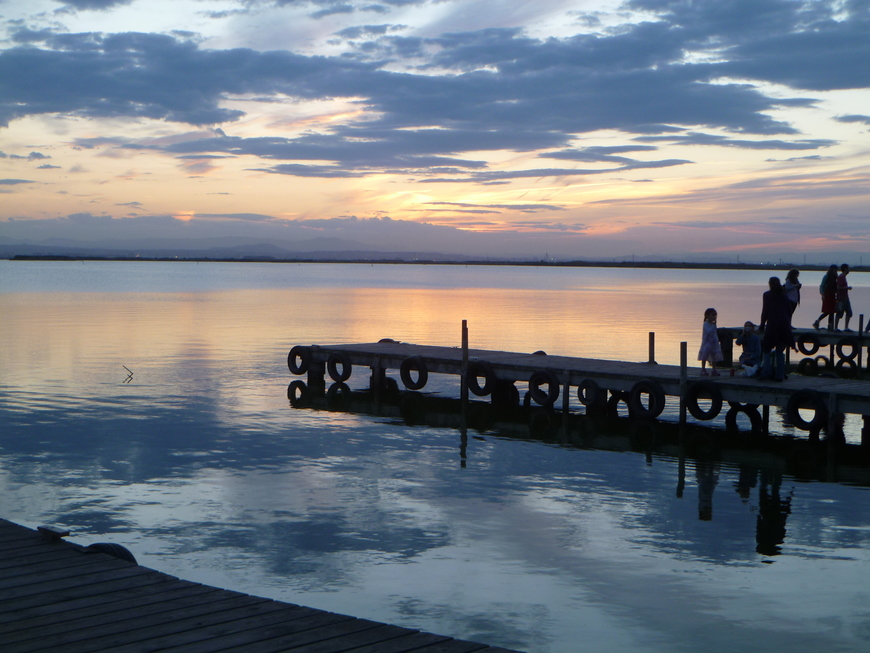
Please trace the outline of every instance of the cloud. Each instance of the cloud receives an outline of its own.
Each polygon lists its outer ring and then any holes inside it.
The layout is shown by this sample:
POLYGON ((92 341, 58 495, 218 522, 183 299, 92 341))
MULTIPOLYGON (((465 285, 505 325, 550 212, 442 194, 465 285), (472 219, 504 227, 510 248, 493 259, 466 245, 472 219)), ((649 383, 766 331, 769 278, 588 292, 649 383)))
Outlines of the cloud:
POLYGON ((0 185, 7 185, 12 186, 17 185, 24 184, 37 183, 33 180, 11 179, 0 179, 0 185))
POLYGON ((96 10, 105 11, 117 7, 132 4, 133 0, 62 0, 64 7, 77 10, 96 10))
MULTIPOLYGON (((636 20, 560 38, 535 38, 518 27, 496 27, 423 36, 426 31, 391 23, 352 25, 324 35, 345 50, 340 56, 309 56, 286 50, 210 49, 192 33, 73 33, 17 26, 10 48, 0 51, 0 126, 23 117, 46 114, 91 118, 151 119, 199 126, 228 125, 243 118, 250 102, 342 101, 354 105, 354 118, 313 124, 308 132, 277 136, 234 137, 221 130, 139 141, 105 136, 74 140, 75 147, 149 150, 177 157, 180 169, 197 176, 215 169, 221 157, 248 157, 247 170, 305 178, 354 179, 371 175, 402 175, 423 183, 505 184, 518 179, 570 178, 690 165, 693 160, 668 156, 646 161, 659 147, 698 145, 746 150, 813 151, 837 145, 832 139, 807 137, 784 118, 782 109, 817 108, 821 100, 805 91, 870 87, 870 8, 858 0, 728 0, 698 3, 679 0, 630 0, 625 6, 636 20), (503 152, 524 153, 561 163, 518 170, 491 170, 491 163, 503 152), (580 147, 583 137, 607 132, 634 139, 627 145, 580 147)), ((311 17, 388 10, 427 2, 393 0, 377 4, 337 0, 282 0, 241 3, 245 11, 285 8, 308 12, 311 17)), ((109 9, 124 3, 110 0, 82 0, 65 4, 80 9, 109 9)), ((858 114, 838 117, 839 121, 870 124, 869 118, 858 114)))

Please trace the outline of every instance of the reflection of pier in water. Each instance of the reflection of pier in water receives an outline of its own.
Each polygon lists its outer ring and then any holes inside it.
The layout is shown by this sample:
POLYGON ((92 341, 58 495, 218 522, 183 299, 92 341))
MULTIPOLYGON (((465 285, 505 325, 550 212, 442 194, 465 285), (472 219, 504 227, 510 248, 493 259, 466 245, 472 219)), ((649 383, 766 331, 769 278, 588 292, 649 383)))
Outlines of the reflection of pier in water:
POLYGON ((698 518, 703 521, 713 520, 713 495, 717 488, 722 464, 740 471, 734 489, 745 503, 754 489, 757 493, 756 520, 756 552, 766 556, 777 556, 786 537, 786 519, 791 510, 792 492, 781 493, 783 477, 787 475, 803 481, 839 482, 870 487, 870 454, 865 447, 831 439, 822 441, 724 431, 699 424, 686 424, 618 416, 570 414, 566 417, 549 407, 518 405, 506 409, 481 400, 464 403, 459 399, 411 391, 400 391, 394 381, 377 394, 370 389, 354 391, 343 383, 336 383, 321 392, 312 391, 304 381, 296 380, 288 386, 288 398, 292 407, 303 410, 316 410, 373 416, 414 426, 454 429, 459 433, 459 461, 463 468, 474 454, 469 448, 469 430, 474 438, 493 437, 536 441, 570 448, 643 454, 651 466, 657 456, 677 461, 676 498, 684 497, 687 475, 687 461, 692 461, 697 488, 698 518))
POLYGON ((303 381, 295 380, 288 387, 288 399, 294 408, 360 414, 400 421, 408 425, 453 429, 460 432, 460 460, 464 462, 467 456, 467 436, 469 431, 505 438, 532 440, 573 448, 620 452, 631 451, 645 454, 649 463, 655 454, 679 460, 681 464, 677 492, 681 494, 685 479, 685 459, 722 463, 741 468, 763 468, 805 480, 846 483, 870 487, 870 452, 867 447, 829 438, 820 441, 718 429, 695 423, 682 425, 672 422, 601 414, 587 415, 572 413, 566 416, 550 407, 527 405, 499 406, 483 401, 470 401, 465 404, 459 399, 411 391, 400 391, 394 383, 377 395, 369 389, 354 391, 343 383, 335 383, 323 392, 315 392, 303 381))

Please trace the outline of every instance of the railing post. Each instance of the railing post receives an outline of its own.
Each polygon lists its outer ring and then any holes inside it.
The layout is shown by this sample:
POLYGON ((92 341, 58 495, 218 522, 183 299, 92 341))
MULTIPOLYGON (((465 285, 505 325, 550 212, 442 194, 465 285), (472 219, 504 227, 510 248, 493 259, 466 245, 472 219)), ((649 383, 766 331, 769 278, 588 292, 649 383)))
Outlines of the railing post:
POLYGON ((687 354, 687 342, 684 341, 680 343, 680 395, 679 422, 681 426, 686 424, 686 404, 685 397, 688 377, 687 368, 688 355, 687 354))
POLYGON ((655 357, 655 332, 649 332, 649 357, 648 364, 656 364, 655 357))

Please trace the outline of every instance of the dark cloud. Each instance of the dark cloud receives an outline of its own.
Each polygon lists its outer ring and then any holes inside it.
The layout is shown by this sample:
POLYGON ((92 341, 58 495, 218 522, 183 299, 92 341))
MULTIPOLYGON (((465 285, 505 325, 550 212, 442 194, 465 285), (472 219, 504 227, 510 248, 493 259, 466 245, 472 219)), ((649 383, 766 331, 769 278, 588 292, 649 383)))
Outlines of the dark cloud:
POLYGON ((79 10, 106 10, 121 6, 132 4, 133 0, 62 0, 63 7, 79 10))
POLYGON ((13 179, 0 179, 0 185, 11 185, 9 186, 23 184, 37 183, 31 180, 13 179))
POLYGON ((719 135, 691 132, 678 135, 646 136, 636 138, 637 141, 689 145, 711 145, 744 149, 765 150, 803 150, 818 149, 835 145, 836 141, 825 139, 800 139, 792 141, 785 141, 777 139, 765 139, 757 140, 737 139, 719 135))
MULTIPOLYGON (((397 25, 363 25, 342 30, 336 36, 353 41, 351 57, 302 56, 288 51, 205 50, 189 35, 127 34, 64 34, 20 28, 13 36, 16 45, 0 52, 0 126, 23 116, 53 113, 76 116, 146 118, 198 125, 232 123, 244 112, 224 106, 226 99, 241 96, 273 100, 351 100, 365 110, 360 120, 290 138, 200 138, 176 145, 126 142, 118 147, 159 149, 198 160, 201 168, 207 157, 246 155, 279 163, 256 169, 298 176, 353 177, 390 171, 424 177, 431 181, 470 181, 493 184, 521 177, 572 176, 685 164, 686 160, 643 161, 628 155, 652 151, 642 144, 624 149, 576 148, 577 136, 609 129, 640 137, 637 142, 717 146, 747 149, 814 150, 835 144, 830 140, 802 138, 796 127, 774 117, 782 107, 813 107, 817 101, 796 91, 870 87, 870 4, 865 0, 723 0, 719 2, 686 2, 682 0, 631 0, 627 5, 650 19, 599 33, 539 40, 514 29, 488 29, 423 38, 396 36, 397 25), (564 161, 609 164, 601 169, 543 169, 503 173, 487 171, 485 162, 467 156, 468 152, 545 151, 541 156, 564 161), (768 95, 765 83, 785 84, 796 92, 768 95)), ((335 0, 282 0, 277 5, 293 5, 326 14, 374 7, 335 0)), ((77 142, 79 148, 111 144, 105 138, 77 142)), ((376 5, 385 8, 420 3, 395 0, 376 5)), ((865 122, 863 116, 844 116, 842 122, 865 122)))
POLYGON ((433 206, 453 206, 457 207, 490 210, 494 210, 498 212, 505 210, 533 213, 540 211, 546 211, 550 210, 561 211, 566 209, 562 206, 549 204, 486 204, 482 205, 478 204, 438 201, 440 202, 428 202, 427 204, 433 206))
POLYGON ((840 116, 834 119, 840 122, 847 123, 862 123, 870 125, 870 116, 866 115, 847 115, 845 116, 840 116))
POLYGON ((61 166, 46 164, 44 164, 39 166, 38 165, 37 169, 59 169, 62 167, 61 166))

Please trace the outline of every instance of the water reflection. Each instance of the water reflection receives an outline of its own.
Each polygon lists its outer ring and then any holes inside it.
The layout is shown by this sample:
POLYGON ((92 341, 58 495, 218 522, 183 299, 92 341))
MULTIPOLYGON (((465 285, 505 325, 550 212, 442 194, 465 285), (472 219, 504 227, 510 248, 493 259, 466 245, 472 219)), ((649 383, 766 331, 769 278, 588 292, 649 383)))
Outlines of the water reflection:
POLYGON ((375 403, 364 374, 319 394, 297 385, 288 400, 287 350, 295 343, 369 341, 384 338, 458 345, 460 319, 469 318, 473 346, 645 360, 647 330, 690 340, 700 332, 692 301, 706 308, 711 287, 724 298, 716 304, 725 322, 728 304, 742 308, 743 279, 705 277, 696 284, 646 272, 635 279, 611 273, 496 272, 473 290, 464 270, 417 280, 415 270, 339 268, 327 280, 304 280, 309 271, 274 265, 253 283, 254 269, 221 284, 219 266, 207 280, 173 267, 147 281, 135 265, 124 274, 87 276, 97 293, 0 292, 0 486, 4 517, 29 525, 52 523, 71 527, 74 542, 113 541, 128 547, 141 563, 191 580, 507 647, 535 651, 573 651, 580 640, 588 651, 866 650, 870 551, 870 483, 854 443, 835 447, 779 436, 755 446, 699 426, 681 436, 675 424, 563 415, 518 404, 513 411, 474 401, 464 421, 455 404, 455 387, 434 377, 429 384, 445 396, 400 392, 391 384, 375 403), (625 308, 625 321, 614 328, 599 319, 616 305, 625 308))

